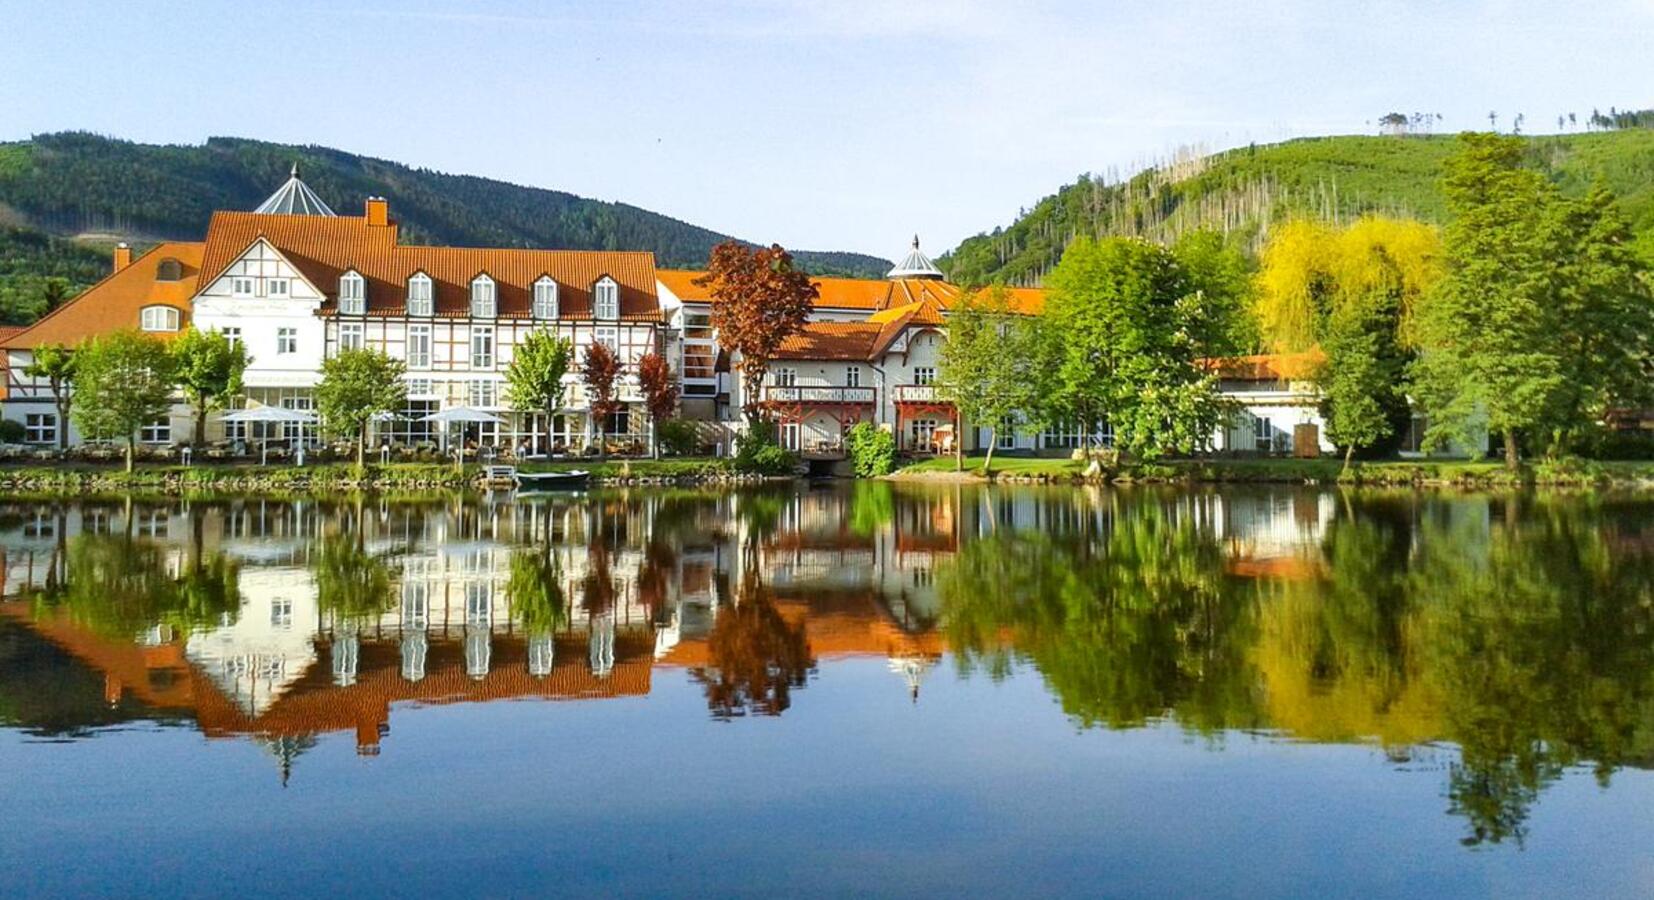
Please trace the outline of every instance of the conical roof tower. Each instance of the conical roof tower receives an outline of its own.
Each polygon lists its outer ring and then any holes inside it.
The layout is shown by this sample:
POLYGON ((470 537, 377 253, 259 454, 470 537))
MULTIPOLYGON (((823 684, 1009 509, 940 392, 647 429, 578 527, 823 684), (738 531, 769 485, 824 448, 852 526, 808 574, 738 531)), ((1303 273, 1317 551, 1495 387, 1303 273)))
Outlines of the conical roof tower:
POLYGON ((255 213, 264 214, 307 215, 333 217, 337 215, 300 179, 298 163, 292 165, 289 179, 274 193, 254 210, 255 213))
POLYGON ((894 279, 914 278, 919 279, 944 280, 944 274, 919 248, 919 238, 915 234, 910 252, 887 273, 887 278, 894 279))

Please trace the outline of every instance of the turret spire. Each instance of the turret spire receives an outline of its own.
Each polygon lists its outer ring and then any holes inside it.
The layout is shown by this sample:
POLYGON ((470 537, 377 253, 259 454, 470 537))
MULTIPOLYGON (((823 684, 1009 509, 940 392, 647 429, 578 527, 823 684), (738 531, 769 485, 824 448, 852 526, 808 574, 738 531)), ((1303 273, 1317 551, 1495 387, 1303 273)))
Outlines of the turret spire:
POLYGON ((332 217, 336 215, 300 178, 299 162, 295 160, 290 166, 290 178, 273 194, 255 209, 255 213, 268 214, 309 215, 332 217))

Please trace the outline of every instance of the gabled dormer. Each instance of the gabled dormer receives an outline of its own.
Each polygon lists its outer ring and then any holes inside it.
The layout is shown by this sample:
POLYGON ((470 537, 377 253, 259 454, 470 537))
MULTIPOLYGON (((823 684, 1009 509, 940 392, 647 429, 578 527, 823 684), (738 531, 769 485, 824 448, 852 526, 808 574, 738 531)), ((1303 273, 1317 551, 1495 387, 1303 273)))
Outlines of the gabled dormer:
POLYGON ((492 319, 497 317, 497 286, 493 278, 484 272, 475 276, 470 283, 470 291, 469 310, 471 317, 492 319))
POLYGON ((549 321, 558 319, 560 315, 558 283, 548 274, 544 274, 533 283, 532 300, 532 318, 539 321, 549 321))
POLYGON ((610 275, 603 275, 594 283, 592 291, 593 301, 593 318, 601 320, 615 320, 619 318, 619 285, 610 275))
POLYGON ((413 317, 431 317, 434 313, 434 283, 428 274, 421 270, 415 272, 408 278, 406 290, 406 315, 413 317))
POLYGON ((341 315, 363 315, 366 311, 366 280, 356 269, 347 269, 340 277, 338 288, 338 308, 341 315))

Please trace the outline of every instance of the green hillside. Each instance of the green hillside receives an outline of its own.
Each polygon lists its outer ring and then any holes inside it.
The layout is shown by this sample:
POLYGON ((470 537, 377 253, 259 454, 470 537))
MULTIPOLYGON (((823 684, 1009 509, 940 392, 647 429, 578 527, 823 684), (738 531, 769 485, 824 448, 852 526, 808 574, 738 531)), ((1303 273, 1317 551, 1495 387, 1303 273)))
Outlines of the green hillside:
MULTIPOLYGON (((291 164, 299 162, 305 181, 339 213, 358 213, 366 195, 386 196, 408 242, 471 246, 525 246, 582 249, 652 249, 662 267, 704 266, 711 247, 728 236, 627 204, 597 201, 558 191, 525 187, 480 177, 447 174, 316 146, 295 146, 232 138, 211 138, 203 145, 149 145, 72 132, 37 136, 28 141, 0 143, 0 224, 10 228, 0 235, 0 304, 12 297, 12 307, 0 307, 0 318, 28 318, 17 303, 34 289, 30 280, 56 273, 78 289, 103 272, 86 261, 105 256, 53 238, 90 237, 104 246, 120 238, 140 245, 162 239, 200 239, 214 209, 251 210, 286 179, 291 164)), ((891 262, 857 253, 794 251, 801 264, 817 274, 881 277, 891 262)))
MULTIPOLYGON (((1440 221, 1444 210, 1437 184, 1443 159, 1453 151, 1454 137, 1444 136, 1369 137, 1353 136, 1301 139, 1273 145, 1249 146, 1203 158, 1181 159, 1147 170, 1118 185, 1087 175, 1042 200, 1008 227, 967 239, 940 262, 954 280, 967 283, 1037 284, 1055 263, 1069 240, 1077 234, 1140 236, 1168 242, 1186 231, 1205 228, 1226 232, 1253 248, 1270 223, 1305 214, 1338 221, 1374 211, 1440 221)), ((1530 137, 1534 164, 1546 170, 1568 192, 1581 192, 1600 177, 1619 197, 1650 259, 1654 259, 1654 129, 1530 137)))

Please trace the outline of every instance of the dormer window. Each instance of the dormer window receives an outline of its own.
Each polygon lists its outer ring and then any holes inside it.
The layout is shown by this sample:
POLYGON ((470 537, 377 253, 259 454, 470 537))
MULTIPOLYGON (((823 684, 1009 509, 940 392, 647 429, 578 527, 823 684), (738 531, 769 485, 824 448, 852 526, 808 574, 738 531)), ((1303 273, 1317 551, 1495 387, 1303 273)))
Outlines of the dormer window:
POLYGON ((183 276, 182 262, 174 258, 165 258, 158 263, 156 274, 156 281, 174 282, 181 280, 183 276))
POLYGON ((427 317, 433 315, 433 284, 431 279, 421 271, 409 278, 407 285, 407 312, 408 316, 427 317))
POLYGON ((475 318, 495 318, 497 313, 495 282, 487 274, 479 275, 471 281, 470 301, 470 315, 475 318))
POLYGON ((140 329, 147 332, 177 332, 180 328, 180 313, 177 308, 157 305, 143 308, 140 314, 140 329))
POLYGON ((606 276, 597 282, 594 288, 594 317, 600 319, 618 319, 619 313, 618 284, 611 278, 606 276))
POLYGON ((365 279, 358 273, 352 270, 342 275, 339 282, 338 299, 339 310, 342 314, 353 315, 361 315, 365 313, 365 279))
POLYGON ((557 283, 549 276, 543 276, 533 284, 533 302, 532 315, 535 320, 554 320, 559 316, 557 283))

